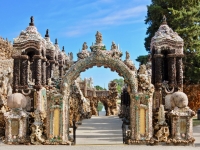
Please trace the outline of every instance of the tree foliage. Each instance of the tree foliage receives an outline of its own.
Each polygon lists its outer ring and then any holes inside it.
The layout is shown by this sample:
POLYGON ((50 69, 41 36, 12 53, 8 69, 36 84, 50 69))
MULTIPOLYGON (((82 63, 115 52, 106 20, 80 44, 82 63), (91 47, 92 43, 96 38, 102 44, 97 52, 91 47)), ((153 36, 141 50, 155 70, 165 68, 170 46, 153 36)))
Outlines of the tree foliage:
POLYGON ((145 64, 147 63, 148 59, 148 55, 140 55, 142 56, 138 56, 136 60, 136 61, 140 63, 140 65, 145 64))
POLYGON ((184 68, 185 74, 185 80, 190 82, 191 83, 196 83, 200 80, 200 76, 198 76, 200 67, 200 64, 198 60, 200 56, 200 10, 200 0, 152 0, 152 3, 146 8, 148 9, 147 14, 145 21, 145 23, 149 25, 146 32, 147 36, 145 39, 145 47, 147 51, 150 51, 150 47, 151 39, 154 35, 155 33, 158 29, 161 23, 164 14, 167 18, 167 22, 169 26, 183 38, 184 42, 184 51, 185 55, 184 62, 185 70, 184 68), (195 76, 193 77, 190 76, 195 76))
POLYGON ((117 84, 117 89, 118 93, 121 93, 122 91, 122 89, 124 85, 124 81, 121 77, 120 79, 114 79, 113 82, 114 80, 117 84))
POLYGON ((95 86, 94 86, 96 90, 106 90, 106 88, 102 88, 101 86, 97 85, 95 86))

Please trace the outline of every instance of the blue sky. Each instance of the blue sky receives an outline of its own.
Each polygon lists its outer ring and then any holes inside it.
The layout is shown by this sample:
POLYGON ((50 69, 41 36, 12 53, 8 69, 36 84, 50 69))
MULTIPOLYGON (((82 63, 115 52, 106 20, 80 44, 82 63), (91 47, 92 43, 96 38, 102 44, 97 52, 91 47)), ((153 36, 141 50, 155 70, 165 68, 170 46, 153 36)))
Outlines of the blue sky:
MULTIPOLYGON (((147 8, 146 6, 150 4, 151 0, 5 0, 1 2, 0 13, 0 36, 7 38, 11 41, 20 34, 21 30, 25 30, 30 21, 30 16, 34 16, 35 25, 43 37, 47 28, 49 29, 50 39, 54 42, 57 37, 60 47, 65 46, 66 53, 73 52, 75 61, 76 59, 76 55, 82 47, 83 42, 87 42, 89 48, 95 40, 96 31, 101 31, 103 38, 103 42, 108 50, 110 50, 112 40, 119 45, 123 53, 122 59, 125 59, 125 52, 129 51, 130 55, 136 66, 138 69, 138 63, 134 60, 140 55, 146 55, 147 53, 144 47, 144 40, 147 27, 144 22, 147 12, 147 8)), ((107 87, 108 82, 116 78, 120 78, 116 72, 112 72, 108 69, 94 67, 81 74, 81 77, 92 77, 94 80, 94 85, 98 85, 107 87)))

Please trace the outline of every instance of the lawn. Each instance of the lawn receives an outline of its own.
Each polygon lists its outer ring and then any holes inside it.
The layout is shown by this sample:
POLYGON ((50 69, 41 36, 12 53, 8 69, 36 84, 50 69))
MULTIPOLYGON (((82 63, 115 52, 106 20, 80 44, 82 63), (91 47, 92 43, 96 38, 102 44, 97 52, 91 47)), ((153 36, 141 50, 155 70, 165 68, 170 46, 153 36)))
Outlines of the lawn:
POLYGON ((193 126, 195 126, 200 125, 200 120, 199 120, 195 118, 193 118, 193 126))

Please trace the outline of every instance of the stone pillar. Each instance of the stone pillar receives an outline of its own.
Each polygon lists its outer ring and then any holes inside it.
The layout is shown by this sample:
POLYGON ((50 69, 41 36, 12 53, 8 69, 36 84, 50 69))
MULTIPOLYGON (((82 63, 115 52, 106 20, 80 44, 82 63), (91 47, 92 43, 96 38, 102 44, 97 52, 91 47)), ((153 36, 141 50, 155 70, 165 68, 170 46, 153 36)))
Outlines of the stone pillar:
POLYGON ((88 80, 84 79, 84 96, 87 97, 87 81, 88 80))
POLYGON ((53 60, 49 60, 50 64, 50 78, 54 77, 53 76, 53 72, 55 65, 55 61, 53 60))
POLYGON ((150 69, 152 69, 151 82, 153 84, 155 84, 155 58, 153 57, 151 62, 152 64, 152 68, 150 69))
POLYGON ((134 95, 133 93, 129 93, 130 95, 131 100, 130 105, 130 128, 131 132, 130 134, 131 140, 135 140, 137 136, 137 129, 136 116, 137 118, 136 114, 137 108, 136 109, 137 101, 139 97, 138 95, 134 95))
POLYGON ((62 78, 63 74, 63 65, 61 63, 59 66, 59 77, 62 78))
POLYGON ((161 91, 163 79, 162 78, 162 67, 163 55, 161 54, 154 54, 155 63, 154 74, 155 72, 154 78, 155 76, 154 80, 155 84, 155 93, 156 97, 155 95, 153 102, 154 106, 154 109, 156 106, 156 108, 160 106, 161 103, 162 105, 162 95, 160 91, 161 91))
POLYGON ((42 85, 45 86, 46 84, 46 60, 47 62, 46 58, 43 58, 42 63, 42 85))
POLYGON ((50 68, 50 64, 47 60, 46 65, 46 85, 48 85, 48 79, 50 78, 51 72, 50 68))
POLYGON ((42 56, 38 55, 35 55, 34 57, 36 66, 35 71, 35 76, 36 74, 35 79, 35 87, 37 88, 41 88, 42 82, 42 56))
POLYGON ((171 88, 174 87, 175 83, 176 85, 176 79, 175 81, 176 77, 176 59, 174 54, 168 54, 167 59, 168 57, 168 77, 169 85, 171 88))
POLYGON ((156 87, 157 88, 161 87, 162 83, 162 63, 163 55, 161 54, 156 54, 154 55, 155 63, 155 80, 154 78, 156 87))
POLYGON ((18 88, 20 80, 20 56, 13 56, 14 62, 13 77, 13 90, 15 93, 17 88, 18 88))
POLYGON ((21 55, 21 66, 20 73, 21 71, 20 78, 20 82, 22 86, 28 86, 28 57, 29 59, 28 55, 21 55))
POLYGON ((183 90, 183 72, 182 65, 183 67, 182 62, 182 57, 185 55, 181 54, 177 56, 176 61, 176 78, 178 87, 182 92, 183 90))

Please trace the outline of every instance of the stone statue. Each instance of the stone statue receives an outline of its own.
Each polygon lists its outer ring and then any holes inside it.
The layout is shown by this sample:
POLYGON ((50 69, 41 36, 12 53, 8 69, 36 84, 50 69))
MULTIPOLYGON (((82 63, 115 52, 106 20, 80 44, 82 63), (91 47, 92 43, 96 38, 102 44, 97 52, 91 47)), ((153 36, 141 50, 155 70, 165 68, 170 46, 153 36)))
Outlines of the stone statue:
POLYGON ((11 89, 12 81, 12 77, 11 70, 12 69, 8 68, 9 69, 2 74, 1 84, 0 91, 2 95, 7 96, 11 94, 12 94, 12 87, 11 89))
POLYGON ((167 16, 163 15, 163 21, 162 19, 163 23, 166 23, 167 18, 165 17, 167 16))
POLYGON ((93 79, 90 77, 91 78, 87 79, 89 87, 92 88, 93 88, 93 79))
POLYGON ((113 42, 115 41, 112 41, 111 50, 117 49, 117 47, 115 43, 113 42))
POLYGON ((129 60, 130 59, 130 55, 128 51, 126 51, 126 60, 129 60))
POLYGON ((82 48, 82 50, 87 50, 88 47, 86 42, 84 42, 82 48))
POLYGON ((139 81, 138 79, 139 83, 138 81, 139 90, 143 91, 144 90, 150 90, 151 89, 151 85, 147 71, 146 66, 147 65, 140 65, 140 67, 138 73, 138 77, 139 81))
POLYGON ((98 44, 102 43, 102 35, 98 30, 95 36, 96 36, 96 44, 98 44))
POLYGON ((139 72, 138 74, 143 74, 148 75, 147 70, 145 65, 140 65, 139 72))

